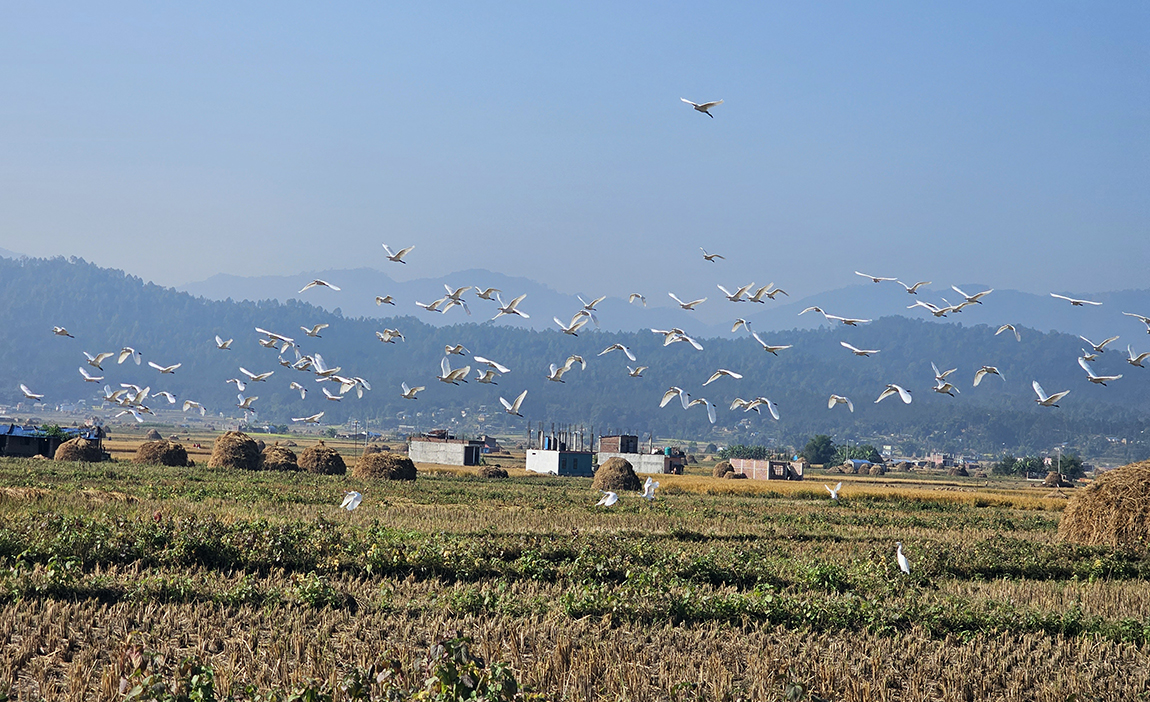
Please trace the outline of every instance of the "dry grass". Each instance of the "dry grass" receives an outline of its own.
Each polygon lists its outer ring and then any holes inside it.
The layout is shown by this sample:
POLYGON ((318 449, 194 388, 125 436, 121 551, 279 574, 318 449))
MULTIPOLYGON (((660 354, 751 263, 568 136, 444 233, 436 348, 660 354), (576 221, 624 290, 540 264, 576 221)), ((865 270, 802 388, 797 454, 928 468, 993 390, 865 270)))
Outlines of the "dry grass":
POLYGON ((1067 504, 1058 534, 1064 539, 1075 543, 1120 545, 1145 549, 1150 545, 1150 461, 1129 465, 1107 472, 1082 491, 1073 496, 1067 504))

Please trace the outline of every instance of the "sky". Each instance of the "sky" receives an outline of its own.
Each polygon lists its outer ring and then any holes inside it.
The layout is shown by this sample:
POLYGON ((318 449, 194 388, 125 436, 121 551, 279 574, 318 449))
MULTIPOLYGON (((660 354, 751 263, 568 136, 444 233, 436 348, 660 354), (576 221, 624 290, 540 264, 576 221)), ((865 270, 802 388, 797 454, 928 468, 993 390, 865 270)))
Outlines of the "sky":
POLYGON ((1150 3, 1140 2, 789 3, 7 3, 0 16, 0 247, 34 256, 74 255, 172 287, 218 274, 273 275, 355 266, 374 266, 403 281, 477 267, 535 279, 561 291, 622 296, 635 289, 676 290, 682 298, 713 294, 716 276, 733 287, 755 280, 810 294, 859 282, 852 272, 1030 291, 1091 292, 1145 287, 1150 256, 1150 3), (416 247, 404 267, 385 261, 381 244, 416 247), (709 119, 679 100, 723 100, 709 119), (702 261, 699 246, 726 256, 720 268, 702 261))

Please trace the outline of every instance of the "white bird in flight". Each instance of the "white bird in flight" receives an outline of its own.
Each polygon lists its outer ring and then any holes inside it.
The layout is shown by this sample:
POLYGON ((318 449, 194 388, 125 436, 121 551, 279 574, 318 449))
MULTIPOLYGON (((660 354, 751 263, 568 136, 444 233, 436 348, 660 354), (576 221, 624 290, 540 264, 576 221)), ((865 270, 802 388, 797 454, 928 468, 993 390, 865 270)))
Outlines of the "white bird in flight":
POLYGON ((383 343, 395 343, 395 339, 397 338, 405 341, 403 334, 396 329, 385 329, 383 332, 375 331, 377 338, 383 343))
POLYGON ((908 285, 900 280, 898 280, 899 284, 903 286, 908 294, 917 294, 918 289, 922 286, 933 284, 929 281, 919 281, 912 285, 908 285))
POLYGON ((911 573, 909 563, 902 551, 902 546, 901 542, 896 542, 897 549, 896 553, 896 557, 900 570, 904 573, 908 575, 911 573))
POLYGON ((669 291, 668 295, 679 304, 680 307, 685 310, 692 311, 700 304, 706 301, 707 298, 701 298, 688 302, 684 302, 673 293, 669 291))
POLYGON ((506 374, 511 372, 511 369, 498 362, 479 356, 473 356, 473 360, 477 363, 485 365, 497 371, 502 374, 506 374))
POLYGON ((750 325, 748 321, 742 318, 737 318, 734 322, 731 331, 733 333, 738 331, 741 327, 745 327, 748 331, 752 331, 750 325))
POLYGON ((53 333, 58 336, 63 336, 71 338, 76 338, 71 334, 70 334, 66 328, 58 326, 53 326, 53 333))
POLYGON ((388 259, 389 260, 394 262, 407 264, 402 258, 407 255, 414 247, 414 245, 405 248, 393 253, 387 244, 382 244, 388 259))
POLYGON ((896 395, 906 404, 910 404, 912 401, 911 392, 895 384, 888 384, 875 402, 877 404, 889 396, 896 395))
POLYGON ((94 356, 85 351, 83 351, 89 365, 103 371, 101 363, 114 355, 114 354, 106 352, 100 353, 94 356))
POLYGON ((853 404, 850 399, 844 396, 840 396, 832 393, 828 401, 828 409, 832 409, 836 404, 845 404, 851 413, 853 413, 853 404))
POLYGON ((521 417, 520 408, 528 391, 524 389, 516 398, 513 402, 508 402, 504 397, 499 397, 500 402, 503 406, 506 412, 509 414, 521 417))
POLYGON ((922 307, 926 309, 938 318, 945 317, 950 312, 954 311, 952 307, 947 306, 941 308, 931 303, 919 300, 906 308, 908 309, 912 309, 916 307, 922 307))
POLYGON ((805 309, 799 313, 799 317, 809 311, 815 311, 821 314, 829 321, 837 321, 849 326, 856 326, 859 324, 868 323, 873 320, 867 319, 847 318, 827 313, 819 307, 813 306, 805 309))
POLYGON ((1136 355, 1129 344, 1128 347, 1128 355, 1127 362, 1134 366, 1144 368, 1142 362, 1150 356, 1150 352, 1146 352, 1136 355))
POLYGON ((332 284, 320 279, 314 279, 303 287, 299 292, 300 293, 315 287, 325 287, 335 291, 340 291, 340 288, 332 284))
POLYGON ((703 387, 725 376, 737 379, 741 379, 744 377, 740 374, 726 369, 721 368, 712 374, 708 380, 703 383, 703 387))
POLYGON ((839 500, 839 492, 843 486, 841 480, 833 489, 829 486, 824 484, 824 488, 830 493, 830 500, 839 500))
POLYGON ((203 417, 206 413, 206 409, 199 403, 195 401, 191 400, 185 400, 182 406, 182 411, 186 412, 190 409, 198 409, 203 417))
POLYGON ((849 350, 856 356, 864 357, 868 357, 873 354, 879 353, 881 350, 872 350, 860 349, 852 345, 845 341, 840 341, 840 345, 849 350))
POLYGON ((1089 382, 1101 385, 1106 386, 1108 381, 1116 380, 1121 378, 1122 374, 1111 376, 1098 376, 1092 369, 1087 361, 1084 357, 1078 357, 1078 364, 1087 372, 1087 378, 1089 382))
POLYGON ((669 390, 666 391, 660 402, 660 408, 664 407, 673 399, 678 396, 684 410, 688 407, 690 400, 690 396, 683 389, 673 385, 669 390))
POLYGON ((478 298, 488 300, 492 300, 492 294, 495 293, 502 292, 502 290, 491 287, 486 288, 481 290, 478 286, 475 286, 476 292, 478 298))
POLYGON ((1099 306, 1103 303, 1099 302, 1081 299, 1077 299, 1054 293, 1049 293, 1052 297, 1070 302, 1072 306, 1082 306, 1086 305, 1099 306))
POLYGON ((1106 339, 1100 343, 1096 344, 1085 337, 1080 335, 1080 339, 1084 341, 1092 348, 1094 352, 1099 354, 1104 353, 1104 347, 1120 338, 1118 335, 1106 339))
POLYGON ((384 296, 375 296, 375 302, 377 306, 387 304, 395 306, 396 304, 393 297, 389 295, 384 296))
POLYGON ((771 345, 766 343, 756 332, 752 332, 752 336, 762 347, 765 351, 773 355, 777 356, 779 351, 791 348, 794 345, 771 345))
POLYGON ((747 302, 742 298, 754 284, 753 281, 751 284, 745 285, 739 288, 733 293, 720 284, 717 286, 724 294, 727 299, 732 302, 747 302))
POLYGON ((225 381, 227 383, 234 383, 238 392, 243 392, 246 388, 246 384, 243 380, 236 378, 232 378, 225 381))
POLYGON ((713 116, 709 110, 714 107, 723 104, 723 100, 708 102, 700 104, 696 103, 685 98, 681 98, 681 101, 690 105, 697 111, 703 113, 712 118, 713 116))
POLYGON ((179 363, 167 366, 162 366, 149 360, 148 365, 157 370, 162 374, 173 374, 183 364, 179 363))
POLYGON ((100 377, 90 375, 83 367, 79 367, 79 372, 83 377, 85 382, 99 382, 103 380, 103 376, 98 376, 100 377))
POLYGON ((1143 316, 1135 313, 1123 312, 1122 314, 1126 316, 1130 316, 1138 319, 1142 321, 1147 327, 1147 333, 1150 334, 1150 317, 1143 316))
POLYGON ((932 390, 940 394, 946 394, 954 398, 954 392, 960 392, 956 387, 949 382, 944 380, 938 380, 936 385, 932 387, 932 390))
POLYGON ((578 330, 582 328, 588 321, 588 317, 583 314, 583 310, 579 312, 572 319, 570 323, 566 326, 558 317, 553 317, 554 321, 565 335, 578 336, 578 330))
POLYGON ((256 374, 242 367, 239 367, 240 372, 249 378, 250 382, 265 382, 267 378, 271 376, 276 371, 272 371, 256 374))
POLYGON ((32 400, 37 401, 41 400, 44 396, 44 394, 40 394, 34 393, 24 384, 20 384, 19 386, 25 398, 32 400))
POLYGON ((628 376, 637 378, 642 377, 642 373, 649 367, 643 366, 639 366, 635 368, 627 366, 628 376))
POLYGON ((296 381, 292 381, 289 386, 289 388, 299 391, 301 399, 306 399, 306 395, 307 389, 302 385, 296 381))
POLYGON ((972 295, 967 294, 956 286, 952 285, 951 288, 960 295, 962 295, 966 303, 973 304, 982 304, 981 299, 984 296, 993 292, 993 289, 989 289, 972 295))
POLYGON ((417 399, 416 394, 426 388, 423 386, 409 387, 405 382, 401 384, 401 398, 413 400, 417 399))
POLYGON ((317 324, 310 328, 301 326, 301 330, 303 330, 308 337, 318 338, 322 338, 319 332, 331 325, 325 323, 323 324, 317 324))
POLYGON ((356 509, 360 504, 363 498, 362 494, 356 491, 351 491, 346 493, 340 507, 349 511, 356 509))
POLYGON ((519 310, 518 306, 527 295, 526 293, 515 298, 509 303, 504 303, 498 293, 496 293, 496 299, 498 303, 498 313, 492 319, 492 321, 504 315, 517 315, 523 318, 529 318, 529 315, 519 310))
POLYGON ((1049 407, 1058 407, 1057 402, 1062 398, 1069 394, 1069 390, 1056 393, 1048 396, 1039 384, 1037 380, 1033 380, 1032 386, 1038 397, 1035 401, 1042 406, 1049 407))
POLYGON ((499 376, 494 369, 490 368, 484 369, 477 369, 477 376, 475 380, 479 383, 486 384, 499 385, 494 379, 499 376))
POLYGON ((636 293, 630 293, 628 303, 630 304, 634 303, 637 299, 641 301, 644 307, 646 307, 646 298, 642 294, 636 293))
POLYGON ((956 372, 957 368, 949 369, 945 371, 940 371, 936 364, 933 362, 931 362, 932 369, 934 373, 935 381, 942 381, 952 373, 956 372))
POLYGON ((613 351, 619 350, 624 352, 627 358, 633 362, 637 360, 633 352, 626 346, 620 343, 616 343, 602 350, 598 355, 602 356, 613 351))
POLYGON ((1005 381, 1004 375, 994 366, 988 366, 984 365, 978 370, 976 372, 974 377, 973 386, 977 387, 985 376, 991 374, 997 375, 1005 381))
POLYGON ((239 402, 236 407, 244 410, 253 412, 255 411, 251 404, 260 398, 257 397, 259 396, 245 397, 242 393, 237 395, 239 402))
POLYGON ((448 357, 444 356, 441 360, 441 375, 437 377, 440 381, 454 385, 458 385, 459 382, 467 382, 466 377, 470 372, 471 369, 469 365, 458 369, 451 369, 448 357))
POLYGON ((130 357, 134 361, 136 365, 140 365, 142 361, 142 354, 131 347, 124 346, 120 351, 117 360, 117 364, 121 364, 130 357))
POLYGON ((316 414, 304 417, 296 417, 292 418, 293 422, 307 423, 314 424, 318 424, 321 418, 324 416, 325 412, 322 411, 316 414))
POLYGON ((322 388, 321 389, 327 400, 332 401, 337 401, 337 402, 342 400, 342 394, 334 394, 329 391, 326 387, 322 388))
POLYGON ((609 507, 615 504, 618 500, 618 494, 612 491, 604 491, 600 490, 603 496, 596 504, 595 506, 600 506, 609 507))
POLYGON ((655 500, 655 490, 659 487, 660 483, 655 481, 651 477, 647 477, 646 481, 643 488, 642 497, 650 501, 655 500))
POLYGON ((1011 324, 1005 324, 998 328, 994 335, 996 336, 1007 330, 1013 332, 1016 338, 1016 341, 1020 342, 1021 338, 1020 334, 1016 328, 1011 324))
POLYGON ((462 344, 458 344, 454 345, 445 345, 445 354, 452 355, 457 355, 466 356, 468 351, 462 344))
POLYGON ((440 306, 445 304, 448 298, 444 297, 436 300, 431 303, 423 303, 415 300, 416 305, 430 312, 438 312, 442 313, 446 310, 440 310, 440 306))
POLYGON ((688 404, 688 408, 697 404, 703 405, 706 407, 709 421, 712 425, 715 423, 717 418, 716 413, 716 405, 705 398, 692 399, 688 404))
POLYGON ((874 276, 863 273, 856 270, 855 274, 860 276, 871 280, 875 283, 879 283, 885 281, 896 281, 897 283, 897 278, 889 277, 884 277, 874 276))
POLYGON ((230 350, 233 339, 223 340, 219 335, 215 335, 215 342, 218 350, 230 350))

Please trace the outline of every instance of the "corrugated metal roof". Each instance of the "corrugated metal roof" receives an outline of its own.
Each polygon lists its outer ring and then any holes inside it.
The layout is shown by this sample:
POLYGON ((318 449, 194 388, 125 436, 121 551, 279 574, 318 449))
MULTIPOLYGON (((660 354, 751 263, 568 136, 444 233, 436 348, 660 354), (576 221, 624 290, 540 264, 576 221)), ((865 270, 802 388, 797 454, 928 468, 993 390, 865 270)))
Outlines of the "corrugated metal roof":
MULTIPOLYGON (((0 425, 0 434, 8 436, 19 437, 45 437, 46 434, 43 428, 31 426, 27 427, 14 424, 0 425)), ((82 428, 61 428, 61 432, 69 438, 74 438, 78 436, 88 439, 95 438, 96 429, 87 427, 82 428)))

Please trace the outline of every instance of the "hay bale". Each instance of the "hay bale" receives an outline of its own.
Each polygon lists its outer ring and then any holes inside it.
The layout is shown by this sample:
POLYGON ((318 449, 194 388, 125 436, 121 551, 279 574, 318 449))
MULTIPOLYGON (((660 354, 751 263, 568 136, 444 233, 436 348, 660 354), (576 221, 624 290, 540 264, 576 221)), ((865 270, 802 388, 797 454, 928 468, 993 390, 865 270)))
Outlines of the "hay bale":
POLYGON ((699 462, 696 456, 692 454, 688 454, 687 459, 687 464, 697 465, 699 462))
POLYGON ((885 467, 879 464, 872 464, 868 473, 873 476, 880 476, 885 475, 886 471, 885 467))
POLYGON ((748 477, 745 473, 737 472, 733 471, 724 474, 723 479, 732 479, 736 480, 743 479, 748 479, 748 477))
POLYGON ((912 468, 912 464, 906 461, 902 461, 897 464, 896 469, 901 472, 910 472, 912 468))
POLYGON ((237 431, 228 431, 218 437, 215 441, 207 466, 213 468, 236 468, 246 470, 258 470, 260 453, 255 441, 245 434, 237 431))
POLYGON ((330 475, 342 475, 347 473, 346 465, 342 457, 336 450, 326 446, 321 440, 317 445, 307 448, 300 454, 298 462, 299 467, 309 472, 330 475))
POLYGON ((416 467, 411 459, 401 454, 386 452, 364 454, 356 463, 353 470, 353 476, 360 479, 397 480, 416 480, 417 474, 416 467))
POLYGON ((284 445, 288 447, 297 447, 297 444, 293 441, 289 440, 287 441, 286 441, 284 445))
POLYGON ((157 441, 162 439, 162 435, 155 429, 153 428, 146 433, 145 438, 149 441, 157 441))
POLYGON ((617 456, 609 459, 599 467, 595 474, 592 486, 594 489, 610 491, 633 490, 637 491, 641 489, 641 482, 635 473, 630 462, 617 456))
POLYGON ((483 478, 500 479, 509 477, 508 471, 498 466, 483 466, 478 470, 478 475, 483 478))
POLYGON ((968 477, 969 475, 964 466, 955 466, 948 470, 948 476, 964 477, 968 477))
POLYGON ((982 471, 979 471, 974 474, 974 477, 979 478, 987 478, 988 476, 986 472, 982 471))
POLYGON ((103 458, 97 442, 78 437, 61 444, 57 449, 54 456, 55 461, 71 461, 98 462, 103 458))
POLYGON ((259 466, 260 470, 295 471, 300 470, 297 460, 296 454, 288 448, 276 445, 265 448, 260 454, 260 461, 259 466))
POLYGON ((185 467, 188 463, 187 453, 182 444, 163 439, 156 441, 149 441, 140 445, 133 459, 133 463, 156 465, 162 465, 172 467, 185 467))
POLYGON ((363 450, 363 455, 367 455, 371 454, 380 453, 384 451, 379 446, 371 445, 367 445, 363 450))
POLYGON ((1073 487, 1073 483, 1069 482, 1059 472, 1048 472, 1048 473, 1043 482, 1043 487, 1052 488, 1073 487))
POLYGON ((265 441, 257 439, 256 444, 258 451, 262 452, 266 447, 265 441))
POLYGON ((717 478, 721 478, 728 473, 732 472, 734 470, 729 461, 724 460, 715 465, 712 472, 713 477, 717 478))
POLYGON ((1059 537, 1063 540, 1082 544, 1139 547, 1145 549, 1150 543, 1150 461, 1143 461, 1106 472, 1087 487, 1078 491, 1069 501, 1062 515, 1059 527, 1059 537))

